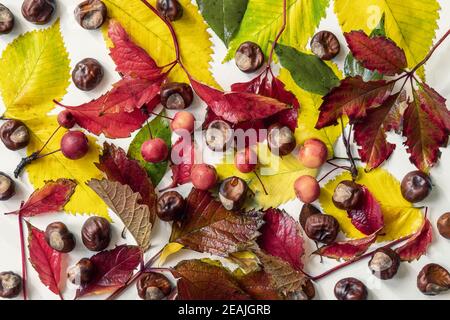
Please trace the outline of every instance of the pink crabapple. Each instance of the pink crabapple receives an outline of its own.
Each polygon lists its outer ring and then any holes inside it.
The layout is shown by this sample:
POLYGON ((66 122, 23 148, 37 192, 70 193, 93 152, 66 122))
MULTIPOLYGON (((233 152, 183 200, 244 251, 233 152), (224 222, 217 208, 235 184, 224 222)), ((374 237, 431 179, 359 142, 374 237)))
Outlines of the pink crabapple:
POLYGON ((218 179, 216 170, 213 166, 206 164, 196 164, 192 166, 191 175, 191 180, 195 188, 201 190, 205 191, 213 188, 216 184, 218 179))
POLYGON ((194 131, 195 123, 195 118, 190 112, 184 111, 179 111, 181 112, 177 112, 170 124, 170 126, 173 132, 178 133, 182 132, 184 130, 190 132, 188 133, 192 133, 194 131))
POLYGON ((308 175, 304 175, 299 177, 294 184, 294 188, 297 198, 306 204, 311 204, 319 198, 320 194, 320 186, 317 180, 313 177, 308 175))
POLYGON ((246 148, 236 152, 235 158, 234 161, 235 167, 242 173, 248 173, 253 172, 257 165, 257 154, 250 148, 246 148))
POLYGON ((86 136, 83 132, 79 131, 67 131, 62 138, 60 143, 61 151, 66 158, 73 160, 81 159, 86 155, 89 149, 89 142, 86 136))
POLYGON ((159 138, 154 138, 144 142, 141 147, 141 154, 144 160, 150 163, 159 163, 167 159, 169 152, 168 147, 166 143, 163 139, 159 138))
POLYGON ((299 152, 299 159, 302 164, 307 168, 314 169, 320 168, 326 161, 328 157, 328 150, 326 145, 321 141, 317 139, 310 139, 305 141, 299 152))

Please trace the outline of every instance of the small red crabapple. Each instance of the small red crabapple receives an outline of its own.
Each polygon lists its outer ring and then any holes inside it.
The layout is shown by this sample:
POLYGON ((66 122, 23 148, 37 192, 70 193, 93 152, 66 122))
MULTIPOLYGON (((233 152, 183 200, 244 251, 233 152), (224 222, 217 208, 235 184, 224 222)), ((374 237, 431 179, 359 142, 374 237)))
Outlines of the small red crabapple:
POLYGON ((150 163, 158 163, 163 161, 167 159, 169 152, 168 147, 166 143, 163 139, 159 138, 156 138, 145 141, 142 145, 141 148, 141 154, 144 160, 150 163))
POLYGON ((240 172, 244 173, 248 173, 252 172, 256 168, 258 160, 257 158, 257 154, 250 148, 247 148, 240 150, 236 153, 234 161, 235 166, 240 172))
POLYGON ((211 189, 216 185, 217 181, 217 174, 216 170, 213 166, 206 164, 196 164, 192 166, 191 175, 191 180, 195 188, 201 190, 205 191, 211 189))
POLYGON ((76 160, 84 157, 87 153, 89 149, 89 144, 88 140, 86 136, 83 132, 79 131, 69 131, 62 137, 60 145, 61 151, 65 157, 72 160, 76 160))
POLYGON ((305 175, 300 177, 296 180, 294 184, 294 188, 297 198, 304 203, 309 204, 315 201, 319 198, 320 192, 320 186, 317 180, 313 176, 305 175))
POLYGON ((73 128, 75 126, 76 122, 76 121, 73 115, 70 111, 66 110, 62 110, 58 115, 57 120, 59 125, 64 128, 69 129, 73 128))
POLYGON ((328 150, 325 144, 321 141, 317 139, 310 139, 305 141, 299 152, 299 159, 302 164, 307 168, 316 169, 322 166, 326 161, 328 157, 328 150))
POLYGON ((195 117, 189 112, 185 111, 181 111, 177 113, 176 114, 170 124, 170 126, 173 132, 178 133, 183 131, 184 130, 189 132, 191 134, 194 130, 195 122, 195 117))

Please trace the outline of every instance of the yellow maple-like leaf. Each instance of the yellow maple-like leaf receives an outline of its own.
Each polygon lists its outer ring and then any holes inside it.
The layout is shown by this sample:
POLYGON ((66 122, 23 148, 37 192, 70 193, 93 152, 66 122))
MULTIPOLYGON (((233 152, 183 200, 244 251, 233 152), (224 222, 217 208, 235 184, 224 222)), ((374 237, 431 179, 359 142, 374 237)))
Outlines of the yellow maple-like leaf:
MULTIPOLYGON (((363 169, 359 169, 359 176, 357 182, 367 187, 380 204, 384 218, 385 226, 382 232, 383 236, 378 237, 378 241, 392 241, 411 234, 417 231, 421 226, 423 222, 423 215, 420 209, 416 208, 410 203, 403 198, 400 189, 400 183, 389 173, 382 169, 377 169, 367 173, 363 169)), ((350 238, 361 238, 365 236, 355 228, 348 217, 347 212, 336 208, 332 201, 332 196, 337 185, 344 180, 351 180, 351 176, 349 172, 345 172, 335 179, 328 182, 322 189, 319 201, 325 213, 332 215, 339 221, 342 231, 350 238)))
MULTIPOLYGON (((160 66, 166 65, 175 60, 175 51, 172 38, 168 28, 141 0, 105 0, 104 2, 108 9, 108 16, 120 22, 136 44, 145 49, 160 66)), ((179 0, 183 8, 183 17, 173 23, 178 39, 180 47, 182 59, 186 67, 195 79, 214 87, 220 88, 209 70, 210 66, 211 56, 213 52, 210 37, 207 31, 207 26, 199 12, 198 8, 192 4, 190 0, 179 0)), ((172 81, 185 82, 189 82, 185 72, 177 65, 171 72, 169 77, 172 81)), ((107 41, 107 33, 108 23, 103 26, 103 33, 107 41)), ((151 0, 150 3, 155 6, 156 0, 151 0)))
POLYGON ((275 208, 291 200, 296 198, 293 186, 296 179, 303 175, 307 175, 316 176, 318 170, 305 168, 296 157, 291 154, 283 157, 279 157, 272 154, 265 143, 260 143, 258 147, 258 161, 260 164, 257 169, 258 174, 267 192, 265 193, 262 185, 254 173, 244 174, 237 170, 233 162, 233 156, 224 157, 224 162, 215 166, 220 179, 224 179, 231 176, 237 176, 247 181, 249 187, 255 195, 249 199, 245 205, 245 209, 262 209, 275 208))
MULTIPOLYGON (((408 60, 408 66, 411 68, 417 65, 426 55, 432 45, 437 27, 440 6, 437 0, 361 0, 357 1, 351 0, 335 0, 335 11, 337 15, 341 26, 344 32, 348 32, 352 30, 363 30, 368 34, 375 28, 380 20, 383 13, 385 13, 386 24, 385 22, 387 36, 397 43, 400 47, 404 49, 408 60)), ((419 73, 424 76, 423 68, 419 73)))

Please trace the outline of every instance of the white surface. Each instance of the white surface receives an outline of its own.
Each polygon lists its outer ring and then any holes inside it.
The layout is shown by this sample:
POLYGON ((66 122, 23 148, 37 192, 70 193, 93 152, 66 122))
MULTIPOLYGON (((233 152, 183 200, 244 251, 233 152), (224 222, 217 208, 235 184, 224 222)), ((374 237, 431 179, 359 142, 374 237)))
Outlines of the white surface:
MULTIPOLYGON (((437 262, 450 269, 449 242, 438 235, 435 225, 437 218, 443 213, 450 210, 450 171, 446 166, 450 164, 450 149, 444 149, 440 164, 431 172, 435 187, 432 195, 424 205, 430 206, 430 217, 433 223, 435 238, 427 256, 411 264, 403 263, 395 279, 388 281, 379 281, 369 273, 366 260, 353 265, 342 270, 316 284, 317 297, 321 299, 334 299, 333 290, 335 284, 339 279, 350 276, 357 277, 369 287, 370 299, 431 299, 422 295, 416 288, 416 276, 422 266, 430 262, 437 262)), ((72 68, 81 58, 90 57, 98 59, 105 67, 105 79, 97 89, 89 93, 80 92, 72 83, 64 99, 64 103, 76 105, 96 97, 108 89, 119 77, 114 71, 114 65, 108 54, 100 31, 88 31, 81 28, 74 20, 73 9, 79 1, 73 0, 57 0, 58 8, 55 17, 60 17, 63 36, 70 56, 72 68)), ((21 269, 20 248, 17 221, 16 217, 0 215, 0 271, 12 270, 20 275, 21 269)), ((450 78, 448 74, 450 67, 450 39, 435 54, 426 67, 428 83, 446 98, 450 100, 450 78)), ((70 216, 62 213, 33 218, 32 223, 43 230, 52 221, 63 221, 76 235, 78 243, 75 250, 67 256, 66 264, 70 266, 83 257, 92 255, 82 245, 79 233, 86 216, 70 216)), ((212 71, 218 82, 227 90, 232 83, 252 78, 241 73, 232 62, 224 65, 220 63, 225 55, 225 47, 217 37, 213 36, 215 51, 212 71)), ((397 143, 397 149, 391 159, 383 166, 399 179, 414 168, 409 161, 400 137, 393 136, 392 141, 397 143)), ((12 34, 0 37, 0 51, 20 33, 42 27, 29 24, 20 14, 21 0, 3 0, 2 3, 11 9, 16 18, 16 25, 12 34)), ((18 192, 10 201, 0 203, 0 213, 17 209, 21 201, 26 199, 32 190, 25 175, 16 181, 18 192)), ((41 284, 34 269, 28 264, 29 279, 28 285, 30 299, 59 299, 41 284)), ((309 257, 309 253, 314 249, 314 243, 307 241, 307 252, 305 256, 306 272, 315 276, 337 264, 327 258, 322 265, 318 257, 309 257)), ((1 166, 0 170, 12 175, 15 167, 25 152, 11 152, 0 143, 1 166)), ((154 230, 152 243, 153 247, 146 256, 150 257, 166 243, 170 232, 170 224, 158 222, 154 230)), ((320 29, 328 29, 338 35, 343 45, 345 43, 331 4, 328 10, 327 17, 320 25, 320 29)), ((442 10, 437 37, 441 37, 450 26, 450 2, 441 0, 442 10)), ((168 260, 167 265, 174 265, 181 259, 208 256, 184 251, 175 255, 168 260)), ((125 242, 119 237, 123 226, 113 214, 114 223, 114 236, 110 247, 125 242)), ((302 204, 296 200, 283 206, 296 220, 302 204)), ((204 112, 204 104, 197 100, 191 109, 200 120, 204 112)), ((62 293, 66 299, 73 299, 76 287, 68 283, 62 293)), ((137 299, 136 289, 132 286, 120 298, 125 299, 137 299)), ((115 144, 125 147, 130 143, 130 139, 114 140, 115 144)), ((343 51, 336 60, 341 68, 347 51, 343 51)), ((179 188, 185 196, 190 191, 190 185, 179 188)), ((166 185, 169 181, 170 171, 160 185, 166 185)), ((450 299, 449 293, 432 299, 450 299)), ((0 101, 0 115, 5 107, 0 101)))

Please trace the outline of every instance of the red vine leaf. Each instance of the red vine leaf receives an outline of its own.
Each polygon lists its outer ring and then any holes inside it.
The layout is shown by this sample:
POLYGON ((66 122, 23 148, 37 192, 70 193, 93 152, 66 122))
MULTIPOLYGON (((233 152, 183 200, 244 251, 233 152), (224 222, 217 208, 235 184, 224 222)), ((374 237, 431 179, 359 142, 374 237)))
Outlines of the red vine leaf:
POLYGON ((94 279, 89 284, 81 285, 76 294, 76 298, 88 295, 93 295, 102 294, 113 291, 125 285, 132 275, 133 272, 142 261, 142 253, 138 246, 132 246, 122 245, 110 250, 100 252, 90 258, 96 269, 96 273, 94 279))
POLYGON ((34 191, 22 207, 22 208, 16 211, 7 214, 19 214, 19 211, 23 217, 30 217, 42 214, 63 211, 64 207, 70 199, 75 190, 76 184, 73 180, 60 178, 56 181, 47 181, 43 187, 34 191))
POLYGON ((346 260, 350 260, 359 256, 365 253, 371 245, 375 242, 379 232, 377 232, 369 236, 361 239, 351 240, 341 242, 337 242, 323 247, 318 250, 314 253, 322 256, 338 260, 341 259, 346 260))
POLYGON ((389 97, 396 82, 387 82, 383 80, 377 81, 364 82, 361 76, 356 77, 349 77, 341 81, 340 85, 332 89, 327 95, 323 97, 323 102, 320 108, 320 113, 316 128, 321 129, 325 127, 338 124, 337 120, 343 115, 347 115, 353 122, 363 118, 367 115, 367 110, 376 108, 383 104, 389 97))
POLYGON ((367 117, 362 121, 355 124, 354 129, 354 137, 357 144, 361 147, 358 151, 362 161, 367 164, 367 169, 370 170, 378 167, 386 160, 390 157, 395 148, 395 144, 389 143, 387 140, 386 132, 393 130, 399 130, 401 122, 401 114, 398 109, 399 105, 397 104, 399 93, 388 98, 381 107, 368 111, 367 117))
POLYGON ((29 258, 32 265, 37 272, 42 283, 50 289, 54 293, 61 296, 59 285, 61 277, 61 271, 62 253, 55 250, 48 245, 45 239, 45 233, 31 225, 27 220, 26 222, 28 229, 28 246, 30 258, 29 258))
POLYGON ((258 239, 258 243, 261 249, 262 249, 269 254, 280 258, 292 265, 293 268, 300 270, 304 267, 301 259, 304 253, 303 245, 304 241, 302 237, 301 237, 299 224, 289 215, 284 211, 277 209, 270 209, 265 212, 264 219, 265 223, 261 229, 260 228, 261 235, 258 239))
POLYGON ((384 226, 384 219, 380 205, 378 202, 367 188, 363 186, 364 198, 364 202, 361 208, 359 209, 348 211, 348 214, 352 221, 352 224, 361 232, 366 235, 371 235, 378 230, 382 229, 384 226))
POLYGON ((173 146, 171 152, 171 159, 178 159, 178 163, 171 164, 172 176, 172 182, 165 190, 173 188, 190 182, 191 180, 190 176, 192 167, 195 162, 195 146, 193 141, 187 140, 186 142, 183 138, 179 138, 173 146))
POLYGON ((426 84, 422 83, 417 93, 421 104, 424 111, 428 113, 439 125, 440 127, 444 129, 448 132, 450 132, 450 112, 446 106, 446 99, 426 84))
POLYGON ((261 226, 263 222, 259 214, 255 213, 243 214, 226 210, 221 203, 213 199, 209 192, 193 189, 187 199, 187 205, 185 218, 179 223, 173 224, 170 242, 177 242, 192 250, 200 252, 205 252, 225 257, 231 253, 244 250, 253 244, 255 239, 259 236, 258 230, 261 226))
POLYGON ((407 60, 404 50, 399 47, 391 40, 383 36, 368 37, 363 31, 352 31, 352 32, 344 34, 351 52, 356 59, 367 69, 373 71, 377 71, 385 75, 392 76, 403 72, 403 71, 407 66, 407 60))
POLYGON ((244 122, 254 120, 265 119, 281 111, 288 109, 289 106, 275 99, 251 93, 241 92, 233 92, 225 93, 216 89, 200 83, 193 79, 190 80, 193 88, 197 94, 208 106, 218 116, 229 122, 234 123, 244 122))
POLYGON ((429 220, 426 217, 422 226, 419 231, 414 234, 404 245, 396 249, 396 251, 399 255, 401 260, 411 262, 415 260, 419 260, 420 257, 425 254, 433 239, 432 230, 432 226, 429 220))
POLYGON ((111 20, 109 25, 108 34, 114 45, 110 50, 110 54, 116 65, 116 71, 124 75, 136 78, 145 79, 153 81, 158 80, 166 76, 162 73, 162 69, 158 67, 155 61, 148 55, 146 51, 131 41, 128 35, 121 25, 116 20, 111 20))

